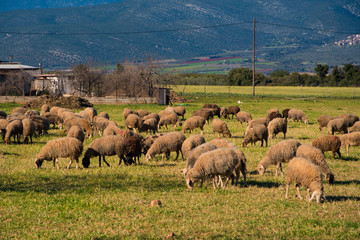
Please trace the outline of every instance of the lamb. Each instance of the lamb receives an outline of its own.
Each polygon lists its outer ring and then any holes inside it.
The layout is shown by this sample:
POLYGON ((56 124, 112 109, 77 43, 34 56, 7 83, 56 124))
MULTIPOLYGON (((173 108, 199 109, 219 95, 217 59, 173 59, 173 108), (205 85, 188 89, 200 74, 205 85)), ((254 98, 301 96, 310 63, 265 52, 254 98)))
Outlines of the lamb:
POLYGON ((282 167, 281 163, 284 162, 289 162, 292 158, 296 156, 296 152, 299 146, 301 145, 299 141, 290 139, 291 140, 284 140, 270 147, 263 159, 262 159, 258 165, 257 169, 260 175, 264 175, 266 169, 271 165, 276 165, 276 169, 275 176, 279 175, 278 174, 278 170, 280 169, 280 172, 283 177, 282 167))
POLYGON ((59 125, 60 121, 60 119, 58 115, 54 113, 50 112, 46 112, 43 114, 41 115, 46 118, 49 122, 49 124, 51 124, 54 126, 51 128, 55 128, 56 125, 59 125))
POLYGON ((327 151, 332 151, 333 155, 334 160, 335 158, 335 154, 337 153, 339 157, 340 160, 341 158, 340 148, 341 146, 341 141, 339 137, 331 135, 327 135, 320 137, 313 140, 311 145, 321 150, 323 153, 327 151))
POLYGON ((36 132, 38 132, 39 136, 41 134, 48 134, 48 132, 47 132, 50 128, 50 123, 48 119, 42 116, 33 115, 35 116, 31 116, 30 118, 34 123, 35 124, 36 132))
POLYGON ((276 118, 281 118, 282 116, 279 111, 279 109, 273 108, 275 109, 271 109, 267 111, 267 118, 269 121, 269 122, 276 118))
POLYGON ((150 118, 144 121, 143 122, 139 129, 139 132, 146 132, 146 134, 149 130, 150 132, 152 131, 154 135, 158 130, 158 123, 156 119, 154 118, 150 118))
POLYGON ((352 146, 360 146, 360 132, 353 132, 351 133, 345 134, 340 137, 341 142, 341 146, 346 148, 347 154, 348 156, 349 152, 349 147, 352 146))
POLYGON ((304 121, 305 124, 308 124, 309 123, 308 119, 302 110, 292 109, 290 109, 288 113, 288 117, 289 119, 293 119, 293 121, 304 121))
POLYGON ((206 120, 203 117, 199 116, 193 116, 189 118, 184 122, 182 131, 185 133, 188 131, 191 133, 191 131, 197 128, 200 128, 201 132, 202 135, 203 133, 203 128, 205 124, 206 120))
POLYGON ((218 148, 224 148, 228 147, 232 148, 236 148, 236 145, 234 143, 230 142, 225 139, 223 139, 217 138, 219 139, 214 139, 209 142, 210 143, 214 145, 218 148))
POLYGON ((160 117, 160 120, 158 124, 158 130, 159 128, 160 130, 161 126, 165 125, 166 130, 167 129, 167 125, 173 125, 174 129, 177 125, 181 126, 180 120, 178 116, 174 113, 172 113, 164 116, 160 117))
POLYGON ((92 129, 90 124, 87 120, 77 117, 73 117, 75 118, 67 119, 64 123, 64 130, 63 134, 65 134, 65 132, 68 132, 71 127, 75 125, 80 127, 85 133, 86 131, 86 136, 89 138, 93 137, 92 136, 92 129))
POLYGON ((270 137, 274 138, 278 133, 282 132, 284 135, 284 139, 286 139, 287 127, 287 119, 281 118, 275 118, 269 122, 268 127, 268 135, 269 139, 270 137))
POLYGON ((221 133, 224 138, 225 135, 230 138, 231 137, 231 133, 229 129, 228 128, 227 124, 223 121, 219 119, 214 119, 212 125, 213 132, 217 132, 219 135, 219 137, 221 133))
POLYGON ((358 122, 355 122, 353 126, 349 129, 349 133, 354 132, 360 132, 360 121, 356 121, 358 122))
POLYGON ((252 117, 250 113, 243 111, 239 111, 241 112, 238 112, 236 116, 238 124, 240 122, 242 126, 242 124, 243 122, 250 123, 248 122, 252 120, 252 117))
POLYGON ((82 160, 82 165, 83 163, 84 168, 88 168, 90 164, 90 160, 92 157, 99 156, 99 167, 101 167, 101 157, 103 157, 103 161, 108 165, 106 166, 110 166, 110 164, 105 160, 105 156, 110 156, 117 155, 119 158, 119 165, 121 162, 121 160, 124 160, 125 164, 128 164, 127 160, 124 157, 125 152, 126 148, 125 138, 120 136, 113 135, 111 136, 107 136, 96 139, 92 142, 86 151, 82 160))
POLYGON ((185 177, 188 171, 193 167, 200 156, 202 154, 216 149, 217 148, 214 144, 208 143, 204 143, 192 149, 189 153, 187 157, 187 161, 186 166, 182 171, 185 177))
POLYGON ((348 127, 352 127, 355 123, 355 122, 359 121, 359 117, 356 115, 348 114, 344 114, 336 117, 337 118, 342 118, 346 120, 348 124, 348 127))
POLYGON ((62 138, 51 140, 45 144, 45 145, 37 156, 35 162, 38 169, 41 167, 44 160, 50 161, 52 160, 55 168, 55 161, 57 165, 57 169, 60 169, 58 161, 58 158, 70 158, 70 161, 66 169, 70 169, 70 168, 74 159, 76 162, 76 169, 78 169, 78 159, 81 154, 83 150, 83 146, 82 142, 75 138, 70 137, 62 138))
POLYGON ((237 106, 229 106, 228 108, 228 112, 229 116, 231 114, 232 116, 232 120, 235 114, 235 117, 239 111, 240 113, 240 108, 237 106))
POLYGON ((307 200, 312 201, 316 197, 317 204, 318 202, 319 204, 322 197, 325 201, 326 199, 324 194, 323 181, 323 176, 319 167, 311 162, 304 158, 299 157, 295 157, 289 162, 287 170, 287 176, 286 191, 285 198, 288 199, 288 190, 291 183, 295 182, 297 191, 298 198, 303 199, 300 194, 300 186, 303 186, 307 188, 307 200), (310 190, 314 192, 310 199, 310 190))
POLYGON ((267 148, 268 142, 268 130, 266 126, 262 125, 256 125, 252 128, 248 130, 247 130, 245 135, 243 143, 242 144, 244 148, 245 146, 246 148, 247 144, 251 143, 255 145, 257 141, 261 141, 261 147, 263 146, 263 142, 265 139, 266 146, 267 148))
POLYGON ((22 121, 20 120, 12 120, 14 121, 10 121, 6 127, 5 142, 6 144, 10 144, 11 142, 11 137, 13 136, 15 141, 15 137, 17 138, 17 142, 19 145, 20 141, 20 136, 22 135, 23 131, 22 121))
POLYGON ((348 128, 348 124, 346 120, 346 119, 341 118, 337 118, 337 119, 330 120, 327 125, 328 133, 328 134, 332 133, 330 134, 334 135, 334 132, 341 132, 348 133, 347 126, 348 128))
POLYGON ((83 143, 85 138, 85 134, 83 130, 78 126, 75 125, 71 127, 68 132, 67 137, 71 137, 75 138, 79 140, 83 143))
MULTIPOLYGON (((210 176, 214 178, 213 185, 216 189, 217 179, 218 176, 226 176, 226 180, 224 185, 221 187, 226 187, 229 179, 233 177, 233 172, 237 173, 236 174, 236 179, 238 180, 240 168, 236 168, 239 162, 239 158, 233 149, 229 148, 220 148, 202 154, 198 159, 193 167, 187 173, 185 177, 186 184, 191 190, 193 187, 195 182, 200 181, 201 183, 200 187, 201 187, 206 178, 210 176)), ((235 184, 237 187, 237 180, 235 184)))
POLYGON ((186 138, 182 133, 178 132, 172 132, 165 134, 156 139, 148 151, 146 155, 146 159, 148 162, 152 158, 157 154, 163 154, 162 157, 162 161, 165 153, 168 161, 170 157, 170 152, 175 151, 176 151, 176 159, 174 160, 178 160, 179 152, 181 152, 183 161, 184 159, 183 152, 182 154, 181 149, 182 145, 186 138))
POLYGON ((192 116, 200 116, 204 118, 208 123, 209 125, 210 115, 213 113, 208 110, 204 109, 199 109, 201 110, 197 110, 192 113, 192 116))
POLYGON ((101 112, 97 115, 100 117, 101 117, 105 118, 109 120, 109 114, 106 112, 101 112))
POLYGON ((225 117, 223 118, 227 119, 229 113, 228 112, 227 108, 223 107, 220 109, 220 116, 225 117))
POLYGON ((321 151, 321 150, 311 145, 307 144, 302 144, 304 145, 299 146, 296 153, 296 157, 302 157, 307 159, 311 162, 318 166, 322 172, 326 177, 326 179, 328 179, 330 184, 334 184, 334 175, 331 170, 326 161, 326 157, 325 156, 321 151))
POLYGON ((50 111, 50 106, 46 104, 44 104, 41 106, 41 110, 40 115, 44 115, 46 113, 50 111))
POLYGON ((101 137, 106 127, 109 125, 110 121, 106 118, 99 116, 95 116, 93 119, 93 124, 94 130, 98 132, 101 137))
POLYGON ((184 119, 184 116, 186 112, 186 110, 184 106, 178 106, 174 107, 174 109, 175 113, 179 116, 182 116, 182 119, 184 119))
POLYGON ((201 135, 192 135, 183 142, 181 150, 183 154, 186 158, 188 158, 190 151, 196 147, 204 143, 205 143, 205 138, 201 135))
POLYGON ((204 104, 203 108, 209 108, 214 109, 214 110, 213 114, 219 117, 217 118, 220 118, 220 109, 218 105, 214 104, 204 104))
POLYGON ((126 128, 130 129, 131 130, 133 129, 136 133, 136 128, 138 128, 139 129, 143 122, 139 116, 135 114, 129 114, 125 120, 125 124, 126 128))
POLYGON ((28 138, 30 138, 30 142, 32 143, 32 137, 34 133, 35 135, 35 124, 30 119, 26 118, 22 120, 23 130, 23 142, 27 144, 29 142, 28 138))
POLYGON ((323 127, 327 127, 328 122, 331 120, 335 119, 336 118, 328 115, 320 115, 317 120, 319 124, 319 129, 321 133, 323 127))

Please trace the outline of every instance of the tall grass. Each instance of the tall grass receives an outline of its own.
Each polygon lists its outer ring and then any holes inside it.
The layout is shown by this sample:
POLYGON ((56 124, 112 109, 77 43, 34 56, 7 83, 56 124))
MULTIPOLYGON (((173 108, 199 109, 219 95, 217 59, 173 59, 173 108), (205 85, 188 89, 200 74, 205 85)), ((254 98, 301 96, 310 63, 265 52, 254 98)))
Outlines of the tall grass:
MULTIPOLYGON (((271 139, 268 147, 252 146, 242 148, 243 134, 246 126, 238 124, 234 118, 226 120, 233 137, 228 139, 244 151, 247 158, 248 180, 249 187, 244 188, 241 181, 238 187, 229 186, 225 189, 213 189, 210 180, 201 189, 198 185, 191 191, 186 188, 181 171, 186 162, 174 161, 175 154, 171 155, 170 161, 162 162, 158 156, 156 161, 146 162, 142 156, 141 165, 117 166, 118 161, 117 157, 106 157, 111 167, 103 166, 99 169, 96 157, 92 161, 89 169, 65 169, 69 159, 60 159, 61 170, 54 169, 51 162, 45 162, 40 170, 36 169, 34 162, 36 155, 47 141, 61 136, 61 130, 51 129, 48 136, 37 136, 33 145, 0 145, 0 239, 9 239, 160 239, 175 233, 175 239, 252 239, 256 238, 289 239, 360 239, 359 166, 360 147, 352 147, 348 157, 343 149, 343 160, 332 159, 332 154, 326 153, 329 165, 335 175, 335 183, 332 187, 325 183, 325 193, 328 201, 321 204, 298 200, 295 196, 295 185, 290 188, 290 199, 284 199, 286 177, 274 177, 275 169, 271 166, 263 177, 259 176, 254 171, 269 147, 282 140, 282 133, 275 139, 271 139), (150 201, 158 198, 163 204, 159 207, 150 207, 150 201)), ((238 99, 231 95, 208 92, 209 95, 197 95, 195 89, 193 93, 184 96, 192 101, 185 104, 187 111, 185 117, 188 118, 193 110, 201 108, 204 103, 209 102, 224 106, 237 105, 237 101, 241 100, 240 108, 251 113, 254 118, 263 117, 269 108, 295 108, 302 109, 310 119, 310 124, 289 122, 287 138, 298 139, 303 143, 309 143, 318 136, 325 135, 325 131, 320 133, 316 121, 317 117, 322 114, 339 115, 347 112, 360 115, 360 99, 351 99, 351 94, 340 99, 334 98, 321 98, 316 101, 298 100, 291 100, 280 97, 253 98, 249 97, 238 99)), ((122 111, 125 107, 158 111, 165 107, 154 104, 121 106, 113 105, 98 105, 94 107, 99 111, 107 111, 110 117, 124 127, 122 111)), ((219 137, 212 132, 211 125, 206 125, 204 137, 208 140, 219 137)), ((0 104, 0 109, 10 113, 10 109, 18 105, 0 104)), ((279 96, 291 96, 285 88, 279 88, 279 96)), ((85 151, 93 139, 87 139, 84 144, 85 151)), ((305 197, 305 188, 300 190, 305 197)), ((286 163, 284 169, 286 176, 286 163)))

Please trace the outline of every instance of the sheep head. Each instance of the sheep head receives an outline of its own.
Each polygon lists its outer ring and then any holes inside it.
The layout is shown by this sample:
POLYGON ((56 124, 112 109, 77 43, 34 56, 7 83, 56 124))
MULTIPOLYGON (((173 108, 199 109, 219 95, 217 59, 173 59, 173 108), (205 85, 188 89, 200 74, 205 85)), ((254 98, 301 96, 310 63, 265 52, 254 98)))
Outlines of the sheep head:
POLYGON ((35 161, 35 163, 38 170, 42 165, 43 161, 43 160, 37 158, 35 161))
POLYGON ((83 164, 84 168, 88 168, 90 164, 90 159, 89 158, 85 158, 85 156, 82 160, 82 166, 83 164))
POLYGON ((262 175, 260 176, 264 175, 266 168, 261 164, 259 164, 257 168, 259 175, 262 175))

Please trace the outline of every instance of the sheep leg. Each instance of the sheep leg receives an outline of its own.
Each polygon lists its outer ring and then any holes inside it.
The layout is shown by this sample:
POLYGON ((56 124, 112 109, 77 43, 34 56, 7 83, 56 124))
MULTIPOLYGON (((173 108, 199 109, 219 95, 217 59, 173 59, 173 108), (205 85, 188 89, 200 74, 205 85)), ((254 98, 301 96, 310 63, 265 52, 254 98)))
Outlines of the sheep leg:
MULTIPOLYGON (((176 159, 174 160, 178 160, 179 152, 177 149, 176 154, 176 159)), ((183 158, 183 160, 184 160, 184 159, 183 158)))
MULTIPOLYGON (((239 185, 238 184, 239 177, 240 173, 238 169, 235 173, 236 173, 235 178, 235 186, 239 185)), ((233 176, 232 177, 233 179, 233 176)))
POLYGON ((346 147, 347 157, 349 154, 349 145, 346 145, 346 147))
POLYGON ((288 196, 289 184, 286 184, 286 191, 285 198, 288 199, 288 196))
POLYGON ((298 198, 301 200, 303 199, 300 194, 300 186, 298 185, 296 185, 296 189, 298 198))
POLYGON ((79 162, 78 158, 79 157, 75 158, 76 164, 76 169, 79 169, 79 162))
POLYGON ((311 189, 307 188, 307 192, 306 199, 309 200, 310 200, 310 190, 311 189))
POLYGON ((216 189, 216 186, 217 182, 216 175, 213 179, 213 188, 216 189))
POLYGON ((101 155, 99 155, 99 167, 101 167, 101 155))
POLYGON ((53 167, 55 167, 55 163, 56 161, 55 160, 57 159, 53 158, 52 161, 53 159, 53 167))
POLYGON ((247 187, 246 176, 246 169, 242 168, 241 170, 244 180, 244 187, 247 187))
POLYGON ((54 160, 56 161, 57 169, 60 169, 59 163, 57 158, 54 160))
POLYGON ((284 133, 284 139, 286 139, 286 133, 284 133))
MULTIPOLYGON (((341 160, 341 156, 340 149, 338 149, 337 152, 338 155, 340 160, 341 160)), ((335 159, 335 155, 334 153, 334 157, 335 159)))
MULTIPOLYGON (((103 157, 103 161, 108 165, 106 166, 110 167, 110 165, 105 159, 105 155, 103 157)), ((125 162, 125 161, 124 160, 124 162, 125 162)))
POLYGON ((67 169, 71 169, 70 168, 72 164, 73 160, 74 159, 70 158, 70 161, 67 167, 67 169))
POLYGON ((227 185, 229 181, 231 176, 229 175, 227 175, 226 178, 226 180, 222 187, 222 188, 226 188, 227 185))

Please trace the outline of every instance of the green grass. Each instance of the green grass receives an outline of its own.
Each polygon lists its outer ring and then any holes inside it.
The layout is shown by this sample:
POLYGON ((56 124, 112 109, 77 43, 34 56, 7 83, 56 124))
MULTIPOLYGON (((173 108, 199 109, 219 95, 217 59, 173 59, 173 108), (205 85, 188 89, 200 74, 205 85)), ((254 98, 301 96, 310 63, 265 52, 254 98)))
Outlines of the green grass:
MULTIPOLYGON (((34 162, 36 155, 48 140, 60 137, 60 129, 50 130, 48 136, 36 137, 33 145, 0 145, 0 239, 161 239, 175 232, 175 239, 253 239, 257 238, 288 239, 360 239, 360 208, 359 165, 360 147, 352 147, 348 157, 342 149, 343 160, 331 158, 332 154, 326 153, 328 163, 335 175, 335 185, 324 184, 325 192, 328 201, 320 204, 298 200, 295 196, 295 185, 290 188, 290 199, 285 199, 285 177, 274 177, 275 169, 271 166, 262 178, 253 172, 269 147, 252 146, 245 148, 241 147, 245 125, 238 125, 235 119, 226 119, 233 136, 228 140, 233 142, 244 151, 247 158, 248 180, 249 188, 243 188, 241 179, 240 186, 214 190, 209 180, 201 190, 196 184, 192 191, 188 190, 180 170, 185 166, 185 162, 174 161, 175 155, 171 155, 170 161, 162 162, 158 156, 158 161, 147 162, 141 157, 141 165, 117 166, 117 157, 107 157, 111 167, 98 168, 97 159, 92 159, 89 169, 64 169, 69 159, 61 159, 60 164, 63 168, 59 170, 53 168, 51 162, 45 162, 40 170, 36 169, 34 162), (162 207, 150 207, 150 202, 154 199, 159 199, 162 203, 162 207)), ((360 98, 351 99, 353 91, 341 88, 341 93, 335 91, 337 98, 320 98, 316 102, 304 100, 287 100, 299 97, 294 88, 266 88, 276 93, 257 98, 250 97, 247 88, 239 88, 236 94, 227 94, 227 88, 221 89, 206 86, 207 94, 199 94, 203 88, 191 87, 185 89, 186 96, 191 102, 186 103, 186 119, 190 116, 192 111, 200 108, 206 102, 216 103, 220 106, 236 105, 238 100, 242 101, 240 108, 251 113, 254 118, 263 117, 269 108, 295 108, 302 109, 310 119, 310 124, 289 122, 287 137, 291 139, 299 139, 303 143, 310 143, 313 139, 326 133, 320 133, 316 120, 319 115, 324 114, 336 115, 346 113, 360 114, 360 98)), ((159 111, 165 108, 156 104, 140 105, 95 105, 97 111, 105 111, 123 127, 122 110, 126 107, 159 111)), ((211 126, 205 125, 205 138, 209 140, 219 137, 212 133, 211 126)), ((0 104, 0 109, 9 113, 17 104, 0 104)), ((308 88, 316 96, 322 96, 319 88, 308 88)), ((280 133, 277 138, 270 141, 269 146, 282 140, 280 133)), ((85 151, 92 140, 87 139, 84 145, 85 151)), ((305 188, 300 190, 305 197, 305 188)), ((286 175, 286 163, 284 169, 286 175)))

